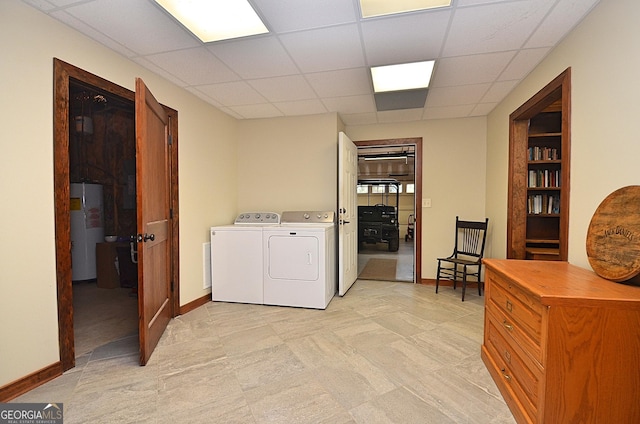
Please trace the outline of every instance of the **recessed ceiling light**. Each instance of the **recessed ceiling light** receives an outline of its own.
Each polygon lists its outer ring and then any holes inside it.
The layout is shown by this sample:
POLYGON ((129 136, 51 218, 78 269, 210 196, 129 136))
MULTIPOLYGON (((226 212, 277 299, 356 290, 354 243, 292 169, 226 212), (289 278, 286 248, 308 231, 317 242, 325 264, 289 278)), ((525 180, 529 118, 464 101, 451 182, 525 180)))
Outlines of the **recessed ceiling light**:
POLYGON ((200 0, 154 0, 201 40, 205 42, 210 42, 261 34, 270 32, 247 0, 228 0, 222 1, 200 0))
POLYGON ((372 67, 371 69, 374 91, 378 93, 392 91, 408 90, 428 87, 431 77, 435 61, 412 62, 411 63, 372 67))
POLYGON ((387 0, 360 0, 361 12, 363 18, 408 12, 434 8, 445 7, 450 6, 452 0, 395 0, 391 1, 387 0))

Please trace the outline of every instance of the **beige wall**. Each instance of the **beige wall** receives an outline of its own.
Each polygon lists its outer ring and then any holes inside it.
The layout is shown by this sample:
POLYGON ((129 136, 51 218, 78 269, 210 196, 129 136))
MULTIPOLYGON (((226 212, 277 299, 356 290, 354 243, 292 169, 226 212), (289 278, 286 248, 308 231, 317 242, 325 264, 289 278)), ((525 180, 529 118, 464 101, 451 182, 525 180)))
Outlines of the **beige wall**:
MULTIPOLYGON (((485 171, 486 121, 484 117, 443 120, 429 120, 396 124, 388 124, 357 126, 347 126, 346 133, 353 141, 392 138, 422 137, 423 143, 422 197, 432 199, 432 208, 422 208, 422 278, 428 279, 435 278, 437 266, 436 258, 450 253, 453 248, 455 221, 456 215, 468 220, 482 220, 485 216, 485 171)), ((493 217, 489 215, 491 227, 493 217)))
POLYGON ((640 144, 638 140, 637 117, 640 110, 637 99, 640 95, 638 80, 640 57, 637 53, 640 36, 640 3, 635 0, 602 0, 591 13, 488 117, 487 210, 489 215, 498 217, 493 233, 494 257, 506 257, 506 222, 508 143, 508 115, 565 69, 572 67, 571 174, 569 245, 569 262, 590 269, 585 248, 587 230, 595 209, 608 194, 623 186, 640 184, 639 160, 640 156, 640 144))
POLYGON ((238 209, 242 211, 271 211, 279 213, 286 210, 337 210, 337 142, 339 121, 335 113, 328 114, 239 121, 238 132, 238 209))
POLYGON ((57 317, 53 175, 53 77, 53 57, 58 58, 130 89, 134 88, 134 77, 142 77, 159 101, 179 111, 179 130, 181 303, 186 303, 210 292, 202 289, 202 244, 210 239, 208 229, 211 225, 230 221, 236 215, 236 120, 205 104, 194 96, 27 6, 18 1, 0 1, 0 50, 2 54, 0 72, 0 120, 3 130, 0 160, 0 195, 3 200, 0 215, 2 234, 0 245, 0 386, 59 361, 57 317))

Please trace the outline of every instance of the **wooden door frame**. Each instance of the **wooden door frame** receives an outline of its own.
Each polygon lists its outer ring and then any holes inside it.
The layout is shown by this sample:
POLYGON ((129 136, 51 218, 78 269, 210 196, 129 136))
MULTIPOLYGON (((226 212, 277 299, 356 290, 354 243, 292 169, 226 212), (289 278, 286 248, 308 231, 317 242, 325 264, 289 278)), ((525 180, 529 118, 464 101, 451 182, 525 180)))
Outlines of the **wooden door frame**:
POLYGON ((415 146, 414 177, 415 190, 414 193, 414 209, 415 213, 414 226, 414 283, 418 284, 422 284, 421 272, 422 230, 422 207, 421 203, 422 193, 422 137, 416 137, 412 138, 407 138, 389 139, 353 141, 358 148, 363 147, 385 146, 390 147, 394 146, 411 145, 415 146))
MULTIPOLYGON (((135 99, 134 92, 58 59, 54 57, 54 106, 53 111, 54 167, 56 275, 58 302, 58 318, 60 361, 63 371, 73 368, 75 364, 75 343, 73 321, 73 296, 71 263, 69 161, 69 115, 70 109, 69 100, 69 90, 71 79, 91 85, 101 90, 118 96, 134 103, 135 99)), ((172 281, 171 315, 175 317, 179 310, 179 245, 178 180, 178 112, 163 105, 170 118, 170 132, 172 144, 170 146, 170 204, 172 219, 170 226, 171 277, 172 281)))
POLYGON ((568 261, 568 244, 570 193, 571 101, 571 68, 569 67, 509 115, 509 157, 507 215, 507 247, 506 258, 511 259, 526 259, 527 185, 527 142, 530 118, 547 109, 561 110, 561 136, 563 163, 561 173, 562 189, 560 203, 560 227, 559 260, 568 261))

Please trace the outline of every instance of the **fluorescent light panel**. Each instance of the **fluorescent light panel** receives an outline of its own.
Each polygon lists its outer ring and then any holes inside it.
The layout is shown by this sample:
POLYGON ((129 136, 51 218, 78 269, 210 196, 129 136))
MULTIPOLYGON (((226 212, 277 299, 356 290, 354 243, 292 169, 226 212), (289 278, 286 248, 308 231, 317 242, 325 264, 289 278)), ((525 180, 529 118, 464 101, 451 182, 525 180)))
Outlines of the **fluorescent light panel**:
POLYGON ((210 42, 261 34, 269 32, 265 25, 250 4, 245 0, 226 0, 222 1, 202 0, 154 0, 201 40, 205 42, 210 42))
POLYGON ((421 62, 417 62, 402 64, 372 67, 371 72, 375 93, 394 91, 408 90, 428 87, 431 77, 435 61, 425 61, 421 62))
POLYGON ((452 0, 360 0, 361 11, 363 19, 364 18, 408 12, 434 8, 445 7, 450 6, 452 0))

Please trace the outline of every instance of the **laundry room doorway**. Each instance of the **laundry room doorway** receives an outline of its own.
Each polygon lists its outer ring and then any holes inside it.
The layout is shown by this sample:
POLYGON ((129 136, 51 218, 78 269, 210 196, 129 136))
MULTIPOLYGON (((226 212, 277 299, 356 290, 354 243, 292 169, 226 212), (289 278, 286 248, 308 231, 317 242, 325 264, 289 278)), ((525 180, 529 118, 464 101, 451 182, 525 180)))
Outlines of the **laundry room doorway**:
POLYGON ((393 139, 354 141, 358 149, 358 278, 389 281, 421 282, 421 225, 422 213, 420 200, 422 196, 422 138, 393 139))
MULTIPOLYGON (((140 352, 142 366, 146 362, 162 329, 151 326, 150 321, 164 324, 179 311, 177 144, 177 111, 155 103, 150 109, 165 115, 163 123, 157 125, 149 113, 149 107, 143 108, 135 92, 124 88, 60 60, 54 58, 54 172, 56 249, 60 362, 65 371, 75 366, 76 356, 123 335, 121 331, 133 333, 133 352, 140 352), (86 274, 76 274, 81 262, 74 253, 77 242, 74 228, 96 228, 103 232, 85 248, 91 263, 86 274), (84 212, 85 197, 76 193, 77 186, 98 186, 100 194, 94 205, 84 212), (153 217, 152 222, 166 223, 161 229, 147 225, 149 218, 144 212, 150 210, 147 199, 159 202, 159 206, 151 206, 167 218, 153 217), (145 175, 160 175, 150 191, 140 183, 148 180, 145 175), (120 313, 120 318, 117 332, 107 318, 120 313), (105 298, 113 299, 123 311, 113 312, 105 298), (155 246, 161 246, 164 254, 144 253, 155 246), (83 211, 80 225, 73 223, 73 214, 83 211), (148 298, 149 293, 164 293, 163 299, 148 298), (80 330, 90 333, 91 341, 87 342, 80 330), (124 315, 132 317, 134 322, 122 323, 124 315), (142 254, 146 257, 144 269, 137 268, 142 262, 142 254), (161 270, 156 274, 149 269, 153 264, 161 270), (97 307, 79 302, 101 302, 97 307), (152 282, 144 276, 159 275, 152 282), (161 167, 148 171, 155 162, 161 167), (88 319, 93 321, 81 323, 77 319, 88 319)), ((145 89, 142 99, 149 99, 149 91, 145 89)))

